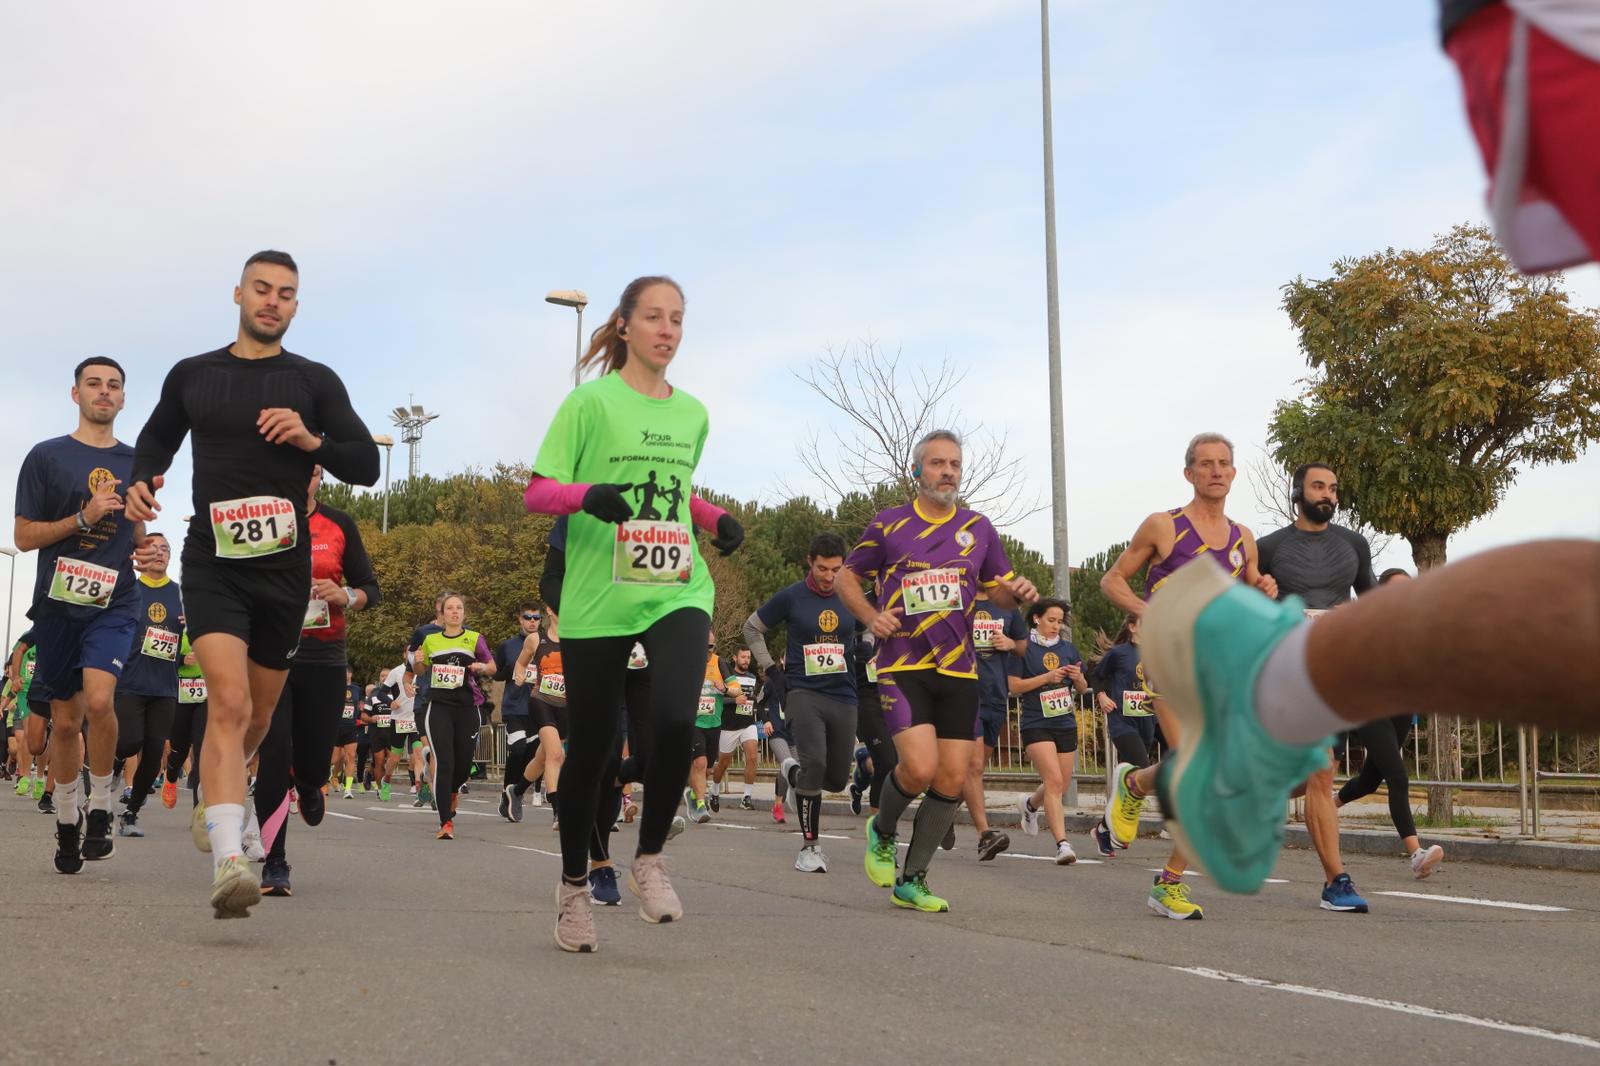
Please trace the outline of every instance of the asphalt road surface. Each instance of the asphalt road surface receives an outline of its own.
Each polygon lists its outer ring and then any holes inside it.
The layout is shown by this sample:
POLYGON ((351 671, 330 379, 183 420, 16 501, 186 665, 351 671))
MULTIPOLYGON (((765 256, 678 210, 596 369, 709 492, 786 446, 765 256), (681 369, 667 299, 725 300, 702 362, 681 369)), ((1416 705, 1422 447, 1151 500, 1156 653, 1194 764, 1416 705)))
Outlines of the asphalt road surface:
MULTIPOLYGON (((264 899, 248 921, 213 921, 207 901, 211 862, 189 842, 186 792, 177 811, 145 807, 146 839, 119 839, 114 857, 67 878, 52 871, 52 820, 7 791, 0 801, 0 1063, 481 1063, 605 1059, 635 1062, 1204 1063, 1600 1062, 1600 905, 1595 876, 1448 862, 1429 882, 1414 882, 1402 860, 1352 857, 1349 871, 1374 908, 1367 916, 1321 911, 1319 869, 1311 852, 1288 851, 1259 897, 1228 897, 1193 878, 1205 921, 1173 922, 1146 909, 1145 897, 1166 845, 1143 840, 1111 861, 1055 867, 1048 838, 1014 835, 1011 853, 979 865, 971 827, 960 826, 958 850, 936 857, 929 884, 953 903, 946 916, 900 911, 863 876, 860 820, 825 818, 831 873, 804 875, 791 869, 799 836, 761 812, 727 811, 668 845, 686 919, 660 928, 641 922, 624 887, 624 906, 599 909, 600 952, 568 956, 551 941, 558 850, 547 809, 528 807, 523 824, 502 822, 483 786, 464 801, 455 842, 434 841, 435 816, 402 800, 336 799, 318 830, 291 821, 292 899, 264 899)), ((632 826, 612 837, 624 867, 635 843, 632 826)))

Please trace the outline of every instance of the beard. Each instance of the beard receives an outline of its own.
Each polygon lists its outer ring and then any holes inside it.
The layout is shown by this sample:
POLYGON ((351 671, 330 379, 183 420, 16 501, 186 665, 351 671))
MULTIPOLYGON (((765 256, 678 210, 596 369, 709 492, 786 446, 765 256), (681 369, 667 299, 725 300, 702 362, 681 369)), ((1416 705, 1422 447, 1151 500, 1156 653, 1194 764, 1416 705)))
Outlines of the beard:
POLYGON ((921 491, 931 498, 946 506, 954 506, 959 494, 959 484, 944 488, 939 488, 929 485, 921 485, 921 491))
POLYGON ((280 320, 275 330, 264 330, 249 316, 241 314, 240 322, 242 330, 255 342, 265 344, 281 340, 288 327, 288 321, 284 319, 280 320))
POLYGON ((1304 515, 1317 524, 1326 524, 1330 522, 1337 509, 1337 505, 1329 501, 1310 501, 1302 504, 1304 515))

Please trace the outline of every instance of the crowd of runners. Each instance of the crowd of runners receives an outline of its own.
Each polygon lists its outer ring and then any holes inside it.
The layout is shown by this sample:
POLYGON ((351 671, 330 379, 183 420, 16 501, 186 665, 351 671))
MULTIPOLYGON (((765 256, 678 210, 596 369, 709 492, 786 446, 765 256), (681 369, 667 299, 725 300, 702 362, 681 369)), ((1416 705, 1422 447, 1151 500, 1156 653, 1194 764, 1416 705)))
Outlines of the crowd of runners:
POLYGON ((1011 845, 988 821, 982 773, 1018 705, 1020 738, 1040 785, 1014 802, 1022 833, 1050 832, 1059 865, 1076 863, 1062 799, 1074 773, 1083 699, 1104 712, 1121 765, 1089 846, 1109 860, 1136 841, 1146 800, 1159 794, 1173 844, 1145 902, 1166 918, 1202 918, 1184 875, 1197 861, 1224 890, 1253 892, 1273 867, 1290 792, 1304 792, 1308 827, 1325 875, 1320 906, 1343 913, 1369 909, 1340 860, 1337 807, 1385 786, 1411 877, 1429 877, 1444 853, 1417 840, 1400 746, 1424 702, 1489 717, 1513 705, 1534 722, 1574 726, 1590 705, 1536 697, 1550 679, 1518 678, 1520 700, 1503 699, 1505 680, 1463 681, 1456 664, 1506 655, 1505 636, 1532 642, 1525 662, 1596 644, 1597 545, 1571 540, 1499 550, 1411 583, 1395 570, 1375 577, 1366 541, 1337 524, 1338 470, 1313 460, 1293 471, 1294 524, 1259 538, 1226 513, 1235 471, 1232 443, 1216 432, 1195 435, 1181 456, 1186 503, 1150 512, 1101 585, 1127 619, 1106 648, 1078 649, 1068 637, 1069 607, 1016 573, 990 520, 960 504, 963 446, 955 432, 929 432, 907 458, 916 498, 877 514, 855 544, 816 529, 801 572, 720 643, 710 626, 715 591, 698 536, 728 555, 745 536, 735 517, 682 488, 691 484, 711 424, 704 405, 666 380, 683 335, 684 293, 669 277, 637 278, 591 341, 583 383, 563 401, 534 459, 526 509, 556 516, 538 589, 525 589, 513 636, 492 647, 462 594, 446 589, 382 677, 355 679, 346 659, 346 630, 383 595, 356 523, 316 498, 324 471, 359 486, 377 479, 377 449, 333 370, 282 349, 299 300, 299 267, 281 251, 251 256, 236 290, 241 325, 233 344, 177 363, 132 448, 114 435, 127 378, 115 359, 87 358, 72 371, 77 428, 33 447, 18 472, 16 544, 39 553, 30 624, 6 662, 7 764, 18 798, 54 816, 54 868, 65 875, 115 856, 119 839, 143 837, 147 801, 190 804, 192 841, 210 860, 209 902, 216 918, 245 918, 263 895, 290 896, 289 824, 319 825, 331 799, 363 793, 437 811, 436 840, 450 841, 496 691, 507 748, 498 811, 511 824, 544 805, 561 842, 553 938, 568 952, 597 949, 593 907, 622 901, 610 841, 619 824, 638 825, 627 881, 646 922, 674 922, 686 914, 663 859, 668 840, 733 802, 752 810, 760 740, 779 761, 772 819, 799 823, 798 873, 838 869, 822 848, 823 796, 845 793, 863 822, 865 878, 895 906, 932 914, 950 909, 929 880, 937 853, 954 847, 958 808, 966 802, 985 862, 1011 845), (192 509, 174 581, 171 542, 158 530, 166 470, 187 436, 193 452, 192 509), (1362 775, 1333 790, 1331 738, 1351 731, 1368 752, 1362 775))

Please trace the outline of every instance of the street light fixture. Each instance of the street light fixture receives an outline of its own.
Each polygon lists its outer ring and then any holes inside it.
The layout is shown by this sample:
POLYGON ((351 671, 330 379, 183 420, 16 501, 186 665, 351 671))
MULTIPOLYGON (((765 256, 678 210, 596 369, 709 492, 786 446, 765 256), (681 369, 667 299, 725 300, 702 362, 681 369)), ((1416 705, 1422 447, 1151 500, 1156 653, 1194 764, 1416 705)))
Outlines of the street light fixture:
POLYGON ((575 388, 579 382, 579 366, 583 352, 583 311, 588 301, 586 294, 579 290, 552 290, 545 298, 548 303, 576 308, 577 316, 577 334, 573 380, 575 388))
POLYGON ((408 408, 397 406, 391 414, 391 421, 402 429, 401 441, 409 446, 409 479, 415 479, 420 473, 420 443, 424 426, 439 417, 436 413, 432 414, 425 412, 423 406, 412 402, 408 408))
POLYGON ((381 532, 387 534, 389 507, 390 464, 394 442, 393 436, 385 434, 376 434, 371 436, 375 443, 385 449, 383 505, 381 532))

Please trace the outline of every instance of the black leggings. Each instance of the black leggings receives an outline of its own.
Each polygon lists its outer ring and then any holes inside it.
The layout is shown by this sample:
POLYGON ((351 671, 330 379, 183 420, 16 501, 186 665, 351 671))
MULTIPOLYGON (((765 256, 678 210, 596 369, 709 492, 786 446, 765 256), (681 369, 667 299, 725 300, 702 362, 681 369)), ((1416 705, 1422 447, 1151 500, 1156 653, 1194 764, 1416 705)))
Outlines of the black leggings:
POLYGON ((476 739, 480 724, 479 712, 474 705, 447 704, 431 699, 424 716, 424 727, 434 759, 433 791, 441 826, 453 820, 455 804, 459 789, 469 778, 476 751, 476 739))
POLYGON ((570 714, 567 757, 563 766, 561 836, 564 876, 574 884, 586 876, 601 793, 615 786, 620 725, 624 706, 628 659, 634 642, 642 642, 649 661, 649 701, 644 721, 630 725, 629 737, 642 772, 645 800, 640 824, 638 854, 655 854, 661 852, 692 762, 693 724, 704 674, 704 646, 711 627, 707 613, 695 608, 684 608, 668 614, 638 636, 564 638, 562 648, 570 714))
POLYGON ((163 747, 171 730, 177 704, 175 699, 119 693, 114 700, 119 735, 116 752, 116 771, 121 772, 123 761, 137 754, 141 757, 130 785, 131 796, 127 806, 130 814, 137 815, 152 785, 162 768, 163 747))
POLYGON ((197 775, 199 738, 203 736, 206 704, 203 700, 199 703, 177 703, 170 738, 170 750, 165 768, 167 781, 176 782, 181 777, 184 763, 193 749, 195 756, 190 776, 190 786, 197 775))
POLYGON ((1402 839, 1415 836, 1417 832, 1408 794, 1409 780, 1402 753, 1413 726, 1412 715, 1401 715, 1368 723, 1354 730, 1353 734, 1366 748, 1366 757, 1361 772, 1341 787, 1337 796, 1342 804, 1373 794, 1381 783, 1386 785, 1389 809, 1395 829, 1402 839))
POLYGON ((1126 732, 1112 737, 1112 742, 1120 762, 1128 763, 1138 769, 1151 765, 1151 754, 1143 738, 1136 732, 1126 732))
POLYGON ((589 846, 591 864, 610 861, 609 842, 612 827, 622 811, 622 780, 633 782, 641 779, 649 743, 645 725, 650 693, 649 674, 647 670, 628 670, 624 685, 627 732, 616 739, 611 762, 601 776, 603 783, 589 846), (636 738, 630 745, 630 757, 624 761, 622 751, 625 737, 636 738))
POLYGON ((858 694, 856 733, 861 742, 867 747, 873 767, 869 790, 869 806, 874 809, 880 808, 884 784, 898 762, 897 751, 889 736, 877 688, 874 684, 862 687, 858 694))
MULTIPOLYGON (((257 818, 264 828, 283 802, 292 784, 301 793, 319 789, 327 782, 346 692, 346 673, 344 665, 291 665, 268 731, 260 747, 254 802, 257 818)), ((265 841, 270 859, 284 859, 288 823, 286 819, 272 841, 265 841)))

